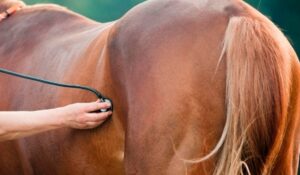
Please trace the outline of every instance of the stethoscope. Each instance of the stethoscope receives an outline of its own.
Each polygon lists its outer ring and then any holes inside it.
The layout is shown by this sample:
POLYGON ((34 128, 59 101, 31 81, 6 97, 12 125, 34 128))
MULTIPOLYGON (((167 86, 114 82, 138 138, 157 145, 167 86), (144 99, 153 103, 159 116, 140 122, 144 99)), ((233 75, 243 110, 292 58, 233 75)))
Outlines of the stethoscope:
POLYGON ((98 112, 103 112, 112 111, 113 109, 112 100, 102 95, 100 92, 93 88, 86 86, 84 86, 72 84, 59 83, 57 82, 51 81, 37 77, 27 75, 11 71, 6 69, 0 68, 0 72, 9 75, 25 79, 42 83, 50 85, 55 86, 66 88, 70 88, 77 89, 85 90, 91 92, 96 95, 100 102, 107 102, 111 104, 111 107, 107 109, 102 109, 98 112))

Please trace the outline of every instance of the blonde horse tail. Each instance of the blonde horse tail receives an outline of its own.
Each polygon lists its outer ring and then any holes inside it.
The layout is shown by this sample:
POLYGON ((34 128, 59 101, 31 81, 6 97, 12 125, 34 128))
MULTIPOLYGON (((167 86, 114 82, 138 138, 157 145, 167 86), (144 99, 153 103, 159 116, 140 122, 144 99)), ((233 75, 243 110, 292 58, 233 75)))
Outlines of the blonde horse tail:
POLYGON ((255 175, 296 174, 300 145, 300 136, 299 129, 300 121, 299 117, 300 109, 300 65, 294 50, 285 36, 271 21, 246 4, 250 13, 243 16, 231 16, 225 34, 223 45, 223 50, 219 62, 226 61, 226 122, 221 136, 218 142, 212 151, 202 158, 194 159, 181 159, 186 163, 190 163, 194 164, 206 161, 216 155, 218 159, 214 172, 215 175, 255 175))
POLYGON ((293 142, 290 140, 286 139, 288 128, 291 124, 291 114, 288 114, 290 108, 297 108, 297 106, 291 105, 290 98, 292 86, 292 77, 296 77, 292 71, 297 57, 288 41, 279 29, 270 21, 262 15, 253 16, 235 16, 230 18, 225 35, 223 50, 221 58, 226 60, 226 103, 227 107, 226 122, 222 136, 217 145, 207 156, 197 160, 190 160, 186 162, 197 163, 202 162, 211 157, 219 151, 217 163, 214 174, 219 175, 238 175, 242 174, 265 175, 274 174, 273 171, 278 163, 278 155, 285 151, 284 141, 293 142))
POLYGON ((222 149, 219 155, 219 160, 214 174, 236 175, 241 174, 271 174, 273 168, 276 162, 276 156, 281 150, 288 122, 288 110, 290 91, 291 69, 291 46, 279 29, 266 18, 262 16, 249 17, 245 16, 231 17, 225 34, 222 58, 226 59, 227 69, 226 91, 227 119, 227 130, 222 149))

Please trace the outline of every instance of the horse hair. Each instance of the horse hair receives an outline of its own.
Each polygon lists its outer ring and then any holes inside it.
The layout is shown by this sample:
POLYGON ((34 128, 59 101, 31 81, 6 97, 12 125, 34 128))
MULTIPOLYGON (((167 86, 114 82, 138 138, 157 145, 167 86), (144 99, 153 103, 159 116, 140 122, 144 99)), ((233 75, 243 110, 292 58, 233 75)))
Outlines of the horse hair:
MULTIPOLYGON (((282 32, 268 19, 257 12, 252 16, 232 16, 229 21, 224 39, 223 51, 219 60, 225 60, 227 65, 226 92, 227 117, 226 126, 222 134, 227 136, 222 138, 218 142, 223 143, 223 147, 216 147, 211 153, 207 154, 211 156, 217 149, 220 151, 217 165, 214 172, 215 175, 219 175, 260 174, 265 175, 274 174, 274 169, 279 159, 277 155, 284 150, 284 139, 287 130, 289 114, 288 113, 290 102, 292 82, 291 64, 297 60, 295 52, 282 32)), ((199 163, 205 161, 208 157, 192 160, 192 163, 199 163)), ((285 172, 282 174, 290 174, 285 172)))

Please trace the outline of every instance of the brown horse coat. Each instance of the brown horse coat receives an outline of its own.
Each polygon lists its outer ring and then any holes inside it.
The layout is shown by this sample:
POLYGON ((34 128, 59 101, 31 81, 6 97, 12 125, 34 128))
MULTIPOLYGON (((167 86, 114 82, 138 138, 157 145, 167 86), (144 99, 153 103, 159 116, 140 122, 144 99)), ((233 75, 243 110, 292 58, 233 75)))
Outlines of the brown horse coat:
MULTIPOLYGON (((133 9, 118 21, 107 23, 97 23, 58 6, 50 5, 26 6, 20 11, 0 23, 0 65, 4 68, 61 82, 82 84, 94 87, 113 100, 115 108, 113 117, 99 128, 88 131, 65 129, 52 131, 23 139, 0 143, 0 175, 34 174, 41 175, 92 174, 111 175, 126 174, 130 175, 177 174, 201 175, 208 174, 238 174, 247 169, 239 165, 244 159, 252 174, 296 174, 299 154, 300 66, 295 53, 280 32, 266 19, 256 11, 241 1, 229 0, 193 1, 175 0, 149 0, 133 9), (205 161, 190 163, 182 159, 192 160, 205 156, 220 143, 225 143, 218 152, 205 161), (231 156, 235 154, 232 141, 242 148, 242 152, 234 157, 241 161, 236 165, 231 156), (237 132, 233 123, 240 118, 245 119, 245 125, 237 132), (255 119, 255 115, 260 116, 247 133, 243 134, 255 119), (219 139, 227 132, 226 139, 219 139), (225 123, 229 123, 228 128, 224 130, 225 123), (247 142, 240 142, 243 137, 247 142)), ((95 100, 91 94, 81 91, 52 87, 0 74, 0 80, 0 110, 34 110, 55 107, 75 102, 95 100)), ((0 0, 0 10, 5 9, 12 4, 21 2, 13 0, 0 0)))

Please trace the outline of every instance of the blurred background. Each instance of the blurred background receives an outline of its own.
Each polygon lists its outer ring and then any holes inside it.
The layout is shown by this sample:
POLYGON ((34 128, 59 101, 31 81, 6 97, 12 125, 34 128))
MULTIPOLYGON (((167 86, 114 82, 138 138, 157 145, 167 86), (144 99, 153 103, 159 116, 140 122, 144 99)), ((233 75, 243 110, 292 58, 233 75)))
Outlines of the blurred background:
MULTIPOLYGON (((300 1, 298 0, 245 0, 266 15, 281 28, 283 32, 287 35, 299 55, 300 55, 300 1)), ((95 20, 103 22, 111 21, 119 18, 130 9, 137 4, 143 2, 144 0, 85 0, 24 0, 27 4, 44 3, 54 3, 62 5, 67 7, 70 9, 95 20)))

